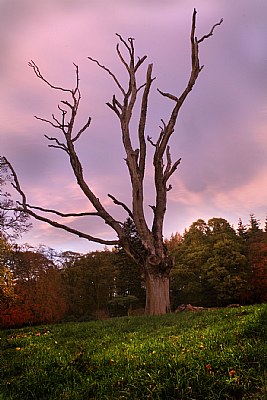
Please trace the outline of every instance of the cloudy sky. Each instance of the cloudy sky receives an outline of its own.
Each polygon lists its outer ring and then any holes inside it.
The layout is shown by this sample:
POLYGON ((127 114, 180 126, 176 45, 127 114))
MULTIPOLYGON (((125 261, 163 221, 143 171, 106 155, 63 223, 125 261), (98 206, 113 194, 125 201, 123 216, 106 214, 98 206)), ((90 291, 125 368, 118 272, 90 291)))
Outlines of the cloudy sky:
MULTIPOLYGON (((88 182, 110 212, 119 218, 119 211, 106 196, 108 192, 130 205, 129 186, 117 118, 105 104, 117 90, 109 76, 88 60, 89 55, 107 66, 125 82, 125 73, 116 56, 117 31, 124 37, 134 37, 137 56, 147 55, 149 62, 153 62, 155 79, 150 101, 147 134, 156 139, 159 132, 160 119, 169 117, 171 103, 156 92, 157 88, 179 96, 188 79, 190 64, 190 29, 193 7, 198 9, 197 33, 199 37, 209 32, 211 27, 223 17, 224 22, 200 48, 200 60, 205 66, 193 91, 185 103, 171 144, 173 159, 181 157, 182 162, 172 179, 164 235, 168 237, 174 232, 181 232, 198 218, 223 217, 236 226, 240 216, 245 224, 252 212, 264 222, 267 211, 267 0, 194 0, 75 0, 0 0, 0 86, 0 125, 1 155, 5 155, 13 164, 31 204, 67 212, 91 210, 76 185, 65 155, 62 151, 48 148, 44 134, 56 136, 50 127, 33 118, 34 114, 47 119, 56 109, 58 102, 65 99, 62 93, 55 93, 34 76, 27 63, 34 59, 44 76, 53 84, 71 88, 75 82, 74 62, 80 66, 82 100, 79 121, 85 121, 89 115, 93 118, 90 130, 80 140, 77 147, 88 182)), ((21 239, 33 245, 44 244, 57 249, 87 252, 100 247, 35 221, 33 229, 21 239)), ((106 226, 92 218, 80 221, 69 219, 70 225, 93 235, 113 239, 114 235, 106 226)), ((150 222, 152 210, 147 206, 153 203, 152 170, 148 167, 146 196, 147 216, 150 222)))

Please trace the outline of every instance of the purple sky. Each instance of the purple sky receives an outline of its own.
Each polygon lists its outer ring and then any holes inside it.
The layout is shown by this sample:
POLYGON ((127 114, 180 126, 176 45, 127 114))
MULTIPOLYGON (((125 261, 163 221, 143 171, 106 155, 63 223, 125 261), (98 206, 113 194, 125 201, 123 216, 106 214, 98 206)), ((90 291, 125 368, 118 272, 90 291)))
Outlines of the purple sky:
MULTIPOLYGON (((198 218, 223 217, 236 226, 240 216, 245 224, 252 212, 264 222, 267 212, 267 0, 178 0, 174 1, 140 0, 45 0, 0 0, 0 28, 1 40, 0 83, 1 87, 0 116, 1 154, 6 156, 13 164, 31 204, 68 212, 91 210, 87 202, 77 188, 65 155, 62 151, 48 148, 44 134, 53 135, 57 134, 50 127, 33 118, 34 114, 48 119, 64 96, 54 93, 34 76, 27 64, 32 58, 48 80, 57 85, 73 87, 75 79, 73 62, 80 66, 82 101, 80 121, 86 120, 89 114, 92 118, 91 128, 76 145, 89 183, 111 213, 119 217, 119 210, 106 195, 110 193, 130 205, 127 175, 117 118, 105 104, 117 90, 111 78, 87 59, 88 55, 98 59, 124 80, 125 74, 116 56, 115 47, 117 42, 116 31, 125 37, 134 36, 137 56, 148 55, 148 61, 154 63, 154 81, 150 103, 147 133, 155 139, 159 132, 160 118, 167 119, 172 104, 157 93, 156 88, 179 95, 185 86, 190 69, 190 29, 193 7, 198 11, 197 36, 208 33, 213 24, 224 18, 224 22, 200 48, 200 60, 205 66, 193 91, 183 107, 172 142, 172 159, 182 157, 182 163, 171 180, 173 188, 170 192, 164 233, 167 238, 174 232, 181 232, 198 218)), ((44 244, 57 249, 87 252, 100 247, 44 224, 34 222, 34 228, 21 239, 33 245, 44 244)), ((95 219, 70 220, 70 224, 93 235, 111 239, 115 238, 112 231, 95 219)), ((147 175, 146 204, 153 204, 152 170, 148 166, 147 175)), ((147 207, 148 221, 151 217, 151 209, 147 207)))

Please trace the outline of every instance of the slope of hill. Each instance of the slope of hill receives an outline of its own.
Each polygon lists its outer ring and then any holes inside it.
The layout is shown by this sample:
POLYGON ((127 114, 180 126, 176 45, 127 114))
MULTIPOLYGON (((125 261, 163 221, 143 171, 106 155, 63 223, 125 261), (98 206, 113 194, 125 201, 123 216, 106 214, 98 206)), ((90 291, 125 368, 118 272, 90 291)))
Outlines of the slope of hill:
POLYGON ((31 327, 15 330, 0 331, 0 347, 1 351, 0 366, 1 381, 0 392, 4 400, 53 400, 68 399, 73 400, 102 399, 206 399, 264 399, 266 395, 267 345, 267 304, 239 308, 191 312, 183 312, 157 317, 127 317, 87 323, 70 323, 58 325, 31 327))

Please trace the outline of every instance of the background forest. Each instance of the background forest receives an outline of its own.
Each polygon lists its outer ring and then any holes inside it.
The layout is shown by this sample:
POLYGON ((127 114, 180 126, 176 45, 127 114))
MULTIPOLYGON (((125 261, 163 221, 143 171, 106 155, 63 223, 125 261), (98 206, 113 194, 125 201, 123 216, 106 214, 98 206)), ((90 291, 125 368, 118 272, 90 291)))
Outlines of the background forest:
MULTIPOLYGON (((82 321, 94 319, 102 319, 115 316, 142 314, 145 302, 145 291, 141 272, 137 268, 135 263, 119 247, 83 254, 76 253, 69 251, 61 253, 44 246, 34 248, 28 245, 18 246, 15 240, 16 223, 21 230, 30 228, 27 219, 13 217, 11 224, 13 235, 7 235, 2 222, 0 241, 0 328, 66 321, 82 321)), ((189 304, 206 307, 222 307, 232 303, 247 304, 261 303, 267 300, 267 222, 263 230, 253 213, 247 226, 240 219, 237 231, 223 218, 213 218, 206 222, 200 219, 195 222, 181 236, 178 232, 165 242, 174 257, 175 265, 171 273, 171 297, 172 311, 182 304, 189 304)), ((138 240, 129 219, 127 224, 138 247, 138 240)), ((7 221, 2 214, 2 220, 7 228, 7 221)))

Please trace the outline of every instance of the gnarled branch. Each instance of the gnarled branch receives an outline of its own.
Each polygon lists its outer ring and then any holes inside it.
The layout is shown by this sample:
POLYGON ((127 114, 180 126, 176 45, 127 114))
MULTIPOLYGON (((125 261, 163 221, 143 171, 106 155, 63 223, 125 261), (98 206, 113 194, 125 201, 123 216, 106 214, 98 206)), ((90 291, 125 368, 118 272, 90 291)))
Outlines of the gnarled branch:
POLYGON ((114 73, 112 73, 110 69, 103 65, 97 60, 89 56, 88 55, 88 59, 97 64, 100 68, 104 70, 111 76, 122 93, 124 95, 125 95, 125 91, 117 78, 114 73))
POLYGON ((43 81, 50 87, 53 89, 58 90, 65 92, 69 92, 72 93, 72 90, 60 87, 61 86, 56 86, 52 84, 47 80, 44 77, 41 73, 39 68, 32 59, 28 64, 33 70, 36 76, 43 81))
POLYGON ((223 23, 223 18, 221 18, 221 19, 218 23, 214 24, 209 33, 210 34, 202 35, 204 36, 200 39, 197 39, 198 44, 200 43, 211 36, 212 36, 215 28, 223 23))
POLYGON ((97 212, 89 212, 71 213, 63 213, 53 209, 49 209, 38 206, 34 206, 27 204, 26 203, 26 207, 32 209, 38 210, 43 212, 50 213, 57 215, 61 217, 67 218, 68 217, 75 217, 92 216, 99 216, 99 213, 97 212))
POLYGON ((67 146, 63 143, 59 142, 59 140, 55 137, 50 137, 47 135, 43 135, 50 141, 54 141, 58 144, 56 145, 48 145, 48 147, 52 147, 61 149, 67 152, 68 154, 68 151, 67 146))
POLYGON ((113 195, 109 194, 108 193, 108 197, 109 197, 113 200, 114 204, 118 205, 123 207, 123 208, 128 214, 132 220, 134 219, 133 216, 132 212, 125 203, 122 202, 116 199, 113 195))
POLYGON ((72 142, 74 142, 79 139, 82 133, 88 128, 89 128, 89 127, 91 123, 91 117, 89 117, 87 122, 85 124, 78 132, 74 138, 73 137, 72 142))
POLYGON ((95 242, 106 245, 115 245, 119 244, 119 240, 106 240, 99 238, 93 236, 77 230, 66 225, 45 217, 34 212, 32 209, 36 209, 40 211, 53 213, 62 217, 75 216, 91 215, 95 215, 99 216, 99 213, 87 213, 71 214, 67 214, 61 213, 55 210, 50 210, 40 207, 30 206, 27 202, 26 196, 20 185, 17 175, 13 167, 9 161, 3 156, 3 164, 5 164, 11 172, 13 179, 12 185, 16 191, 21 195, 22 201, 17 203, 20 205, 15 209, 18 211, 24 212, 29 215, 40 221, 45 222, 54 227, 62 229, 68 232, 90 241, 95 242))
POLYGON ((45 222, 52 226, 56 228, 62 229, 77 236, 88 240, 94 242, 105 245, 117 245, 119 244, 119 240, 103 240, 105 239, 95 237, 85 233, 77 230, 68 226, 52 220, 41 215, 37 214, 30 209, 22 207, 21 211, 23 211, 32 216, 36 219, 40 221, 45 222))

